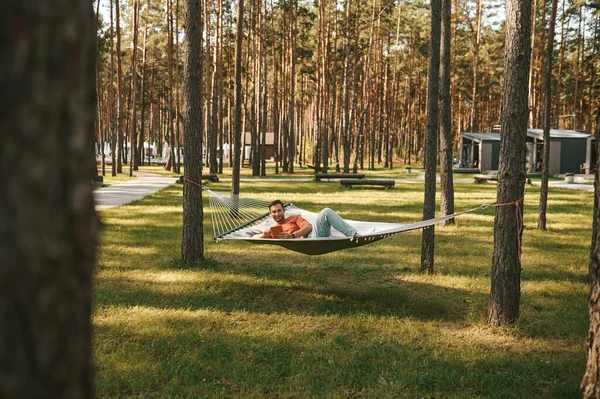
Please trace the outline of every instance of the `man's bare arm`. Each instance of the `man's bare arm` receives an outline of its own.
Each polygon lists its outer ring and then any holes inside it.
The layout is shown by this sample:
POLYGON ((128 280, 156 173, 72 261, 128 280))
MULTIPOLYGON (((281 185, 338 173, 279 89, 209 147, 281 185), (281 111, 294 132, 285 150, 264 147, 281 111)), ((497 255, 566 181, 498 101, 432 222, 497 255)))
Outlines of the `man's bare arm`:
POLYGON ((311 233, 312 229, 312 225, 308 224, 308 225, 301 228, 293 233, 294 237, 289 233, 283 233, 279 234, 278 238, 284 239, 299 238, 307 236, 311 233))

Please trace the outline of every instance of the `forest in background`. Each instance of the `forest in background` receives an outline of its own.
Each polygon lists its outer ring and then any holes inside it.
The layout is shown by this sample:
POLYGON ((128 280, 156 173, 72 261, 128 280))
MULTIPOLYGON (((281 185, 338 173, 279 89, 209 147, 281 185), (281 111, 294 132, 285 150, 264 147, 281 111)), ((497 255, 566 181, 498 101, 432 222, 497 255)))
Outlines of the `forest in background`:
MULTIPOLYGON (((245 162, 251 166, 253 175, 265 175, 267 133, 274 138, 276 172, 293 172, 295 165, 313 164, 317 169, 373 169, 376 164, 391 168, 396 158, 408 163, 422 161, 426 120, 429 25, 429 3, 421 1, 348 1, 256 0, 245 3, 243 26, 242 79, 243 91, 243 132, 248 132, 251 150, 245 162)), ((103 160, 109 147, 113 174, 122 172, 123 164, 129 163, 131 169, 148 162, 152 152, 144 149, 144 143, 155 143, 159 153, 166 142, 171 150, 166 167, 178 172, 181 161, 177 148, 183 147, 182 109, 184 2, 177 0, 100 0, 96 3, 98 40, 96 141, 103 160), (133 151, 126 149, 126 142, 132 143, 133 151)), ((498 1, 452 0, 451 77, 452 126, 455 145, 462 131, 491 132, 500 124, 505 36, 503 3, 498 1)), ((550 128, 579 129, 592 132, 600 86, 596 74, 600 61, 600 11, 582 1, 561 0, 558 5, 552 78, 553 96, 550 128)), ((234 141, 234 69, 238 1, 203 0, 202 87, 205 163, 211 173, 221 173, 223 164, 231 163, 232 153, 218 150, 234 141)), ((542 85, 551 0, 534 0, 530 84, 530 128, 542 128, 542 85)))

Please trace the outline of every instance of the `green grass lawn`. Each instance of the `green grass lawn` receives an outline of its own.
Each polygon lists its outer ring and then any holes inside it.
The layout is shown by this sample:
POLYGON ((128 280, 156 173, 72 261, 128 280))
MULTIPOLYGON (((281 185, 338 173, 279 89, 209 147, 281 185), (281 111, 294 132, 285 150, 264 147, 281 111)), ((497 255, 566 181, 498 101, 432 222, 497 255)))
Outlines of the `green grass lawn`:
MULTIPOLYGON (((140 202, 100 212, 103 228, 96 267, 93 318, 98 397, 176 398, 234 397, 238 398, 359 397, 390 398, 577 398, 585 364, 585 341, 588 325, 586 280, 591 234, 593 194, 574 191, 550 191, 547 233, 535 230, 539 188, 528 188, 526 197, 520 320, 509 328, 490 328, 485 325, 490 283, 494 209, 462 215, 454 227, 436 228, 436 275, 420 274, 420 232, 406 233, 363 247, 312 257, 286 251, 274 246, 256 246, 243 242, 213 243, 209 208, 205 205, 205 262, 187 266, 180 262, 182 214, 182 186, 176 184, 140 202)), ((255 181, 242 183, 242 195, 265 200, 279 198, 315 212, 328 205, 348 219, 402 222, 418 221, 422 215, 423 184, 398 182, 394 189, 368 188, 345 190, 335 183, 255 181)), ((456 183, 456 210, 462 210, 495 201, 496 185, 456 183)), ((211 184, 211 189, 229 191, 228 183, 211 184)), ((379 175, 389 178, 388 171, 378 170, 379 175)))

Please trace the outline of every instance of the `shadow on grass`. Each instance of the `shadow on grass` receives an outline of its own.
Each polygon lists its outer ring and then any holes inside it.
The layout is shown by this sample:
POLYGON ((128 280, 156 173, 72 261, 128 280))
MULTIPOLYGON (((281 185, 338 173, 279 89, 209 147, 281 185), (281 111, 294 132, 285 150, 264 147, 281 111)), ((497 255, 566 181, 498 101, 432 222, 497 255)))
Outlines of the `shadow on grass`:
POLYGON ((98 277, 96 284, 96 305, 100 307, 114 306, 125 307, 139 306, 169 309, 211 309, 225 312, 242 311, 267 314, 278 313, 304 315, 344 315, 362 314, 380 316, 406 317, 426 321, 441 321, 464 322, 470 311, 471 303, 485 303, 486 296, 479 293, 427 284, 395 280, 383 285, 364 284, 353 274, 338 277, 342 284, 331 281, 325 284, 316 284, 309 278, 298 278, 302 273, 297 271, 290 280, 279 280, 218 273, 213 274, 208 281, 179 281, 169 284, 124 276, 98 277))
POLYGON ((491 343, 466 349, 455 345, 447 346, 445 336, 432 328, 409 325, 398 321, 386 326, 392 331, 382 329, 370 320, 352 320, 340 330, 327 319, 306 320, 301 326, 298 319, 277 319, 267 316, 250 319, 242 314, 219 316, 211 313, 198 315, 167 315, 159 312, 139 316, 133 313, 123 314, 111 323, 103 323, 96 328, 96 334, 105 338, 96 346, 96 355, 100 362, 97 386, 101 396, 180 397, 392 397, 487 397, 491 398, 576 397, 579 393, 575 380, 580 359, 570 359, 561 365, 550 360, 553 353, 544 351, 511 351, 491 343), (273 335, 269 333, 271 327, 286 333, 273 335), (255 330, 252 325, 262 325, 265 329, 255 330))

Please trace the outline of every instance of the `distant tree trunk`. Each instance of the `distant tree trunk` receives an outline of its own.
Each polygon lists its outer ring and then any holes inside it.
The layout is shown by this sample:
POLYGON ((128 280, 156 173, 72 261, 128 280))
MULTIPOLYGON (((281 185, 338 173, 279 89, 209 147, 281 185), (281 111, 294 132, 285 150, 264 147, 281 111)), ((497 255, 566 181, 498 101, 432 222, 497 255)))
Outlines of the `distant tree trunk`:
POLYGON ((184 137, 185 141, 184 152, 184 158, 188 161, 184 169, 184 175, 190 182, 186 180, 184 185, 183 202, 182 260, 186 262, 204 260, 202 187, 198 185, 201 181, 202 175, 202 162, 192 162, 192 160, 202 160, 202 117, 201 96, 202 74, 202 11, 201 0, 186 0, 185 17, 185 31, 184 98, 184 137))
MULTIPOLYGON (((278 79, 279 75, 278 73, 280 65, 278 63, 275 46, 272 47, 273 71, 273 105, 272 118, 274 141, 274 158, 275 174, 279 174, 279 162, 280 158, 279 145, 280 125, 279 112, 279 88, 278 79)), ((275 27, 274 18, 271 18, 271 30, 272 40, 275 36, 275 27)), ((273 1, 271 0, 270 3, 270 8, 273 9, 273 1)))
POLYGON ((145 18, 144 36, 143 40, 142 59, 142 70, 140 86, 140 119, 141 123, 137 157, 136 162, 136 171, 137 169, 137 165, 143 165, 145 160, 145 151, 144 146, 146 135, 145 137, 146 113, 147 108, 146 104, 145 87, 147 79, 146 75, 147 69, 147 48, 148 26, 147 18, 145 18))
MULTIPOLYGON (((440 143, 441 148, 440 157, 441 201, 440 199, 441 212, 441 216, 449 215, 454 213, 454 194, 452 168, 452 146, 453 140, 451 107, 452 105, 450 89, 451 81, 450 75, 451 71, 450 49, 451 45, 451 0, 442 0, 441 50, 440 83, 440 122, 441 126, 440 143)), ((454 225, 454 219, 449 219, 444 225, 454 225)))
MULTIPOLYGON (((429 53, 428 86, 427 117, 427 131, 425 143, 424 165, 425 169, 425 188, 424 199, 423 220, 431 219, 435 217, 436 173, 437 144, 439 100, 440 47, 441 21, 441 0, 431 0, 431 16, 429 53)), ((434 273, 434 226, 430 226, 423 229, 422 239, 421 270, 430 273, 434 273)))
POLYGON ((535 88, 534 75, 535 70, 534 65, 535 59, 534 55, 535 51, 537 24, 536 25, 537 13, 537 0, 533 0, 532 11, 533 14, 532 19, 531 36, 532 50, 532 54, 530 58, 530 68, 528 80, 528 87, 529 111, 529 115, 528 126, 534 128, 535 119, 536 114, 534 100, 535 96, 534 89, 535 88))
POLYGON ((290 70, 289 115, 289 132, 287 145, 288 147, 288 169, 289 173, 294 173, 294 161, 296 152, 295 141, 295 104, 296 58, 296 52, 295 48, 296 44, 296 23, 295 12, 296 4, 295 0, 289 0, 289 28, 290 40, 289 44, 290 70))
POLYGON ((175 137, 174 146, 176 150, 176 156, 174 160, 174 173, 180 174, 181 169, 180 132, 180 109, 179 72, 179 26, 178 22, 179 14, 179 0, 176 0, 174 33, 175 39, 175 92, 174 121, 175 125, 174 132, 175 137))
POLYGON ((471 119, 471 131, 476 133, 479 129, 478 124, 478 114, 477 93, 479 84, 478 80, 479 58, 479 49, 481 34, 482 6, 482 0, 476 0, 476 15, 475 28, 469 19, 473 36, 472 35, 473 55, 473 77, 472 96, 471 119))
POLYGON ((175 162, 175 142, 173 126, 173 33, 172 0, 167 0, 166 4, 167 10, 166 16, 167 20, 167 69, 168 79, 167 96, 168 102, 166 114, 167 122, 166 126, 169 145, 170 148, 167 162, 165 166, 165 170, 172 170, 175 162))
POLYGON ((562 90, 562 70, 564 58, 564 53, 566 45, 565 40, 566 33, 565 24, 565 15, 567 14, 565 11, 565 4, 568 0, 562 0, 561 21, 561 39, 559 49, 558 63, 557 70, 557 78, 554 102, 555 104, 556 127, 560 129, 560 121, 559 116, 561 112, 561 104, 560 97, 562 90))
POLYGON ((261 176, 266 176, 266 148, 267 126, 268 126, 267 119, 268 97, 267 92, 268 81, 267 58, 268 41, 266 35, 267 28, 266 23, 268 19, 268 9, 266 0, 264 0, 264 14, 260 17, 261 23, 261 56, 260 54, 262 76, 261 80, 262 84, 260 88, 261 92, 260 96, 261 102, 260 111, 261 109, 260 122, 260 131, 262 132, 260 160, 261 158, 260 173, 261 176))
POLYGON ((116 45, 117 61, 117 133, 116 172, 118 173, 122 173, 123 148, 123 92, 122 72, 121 51, 121 40, 120 17, 120 0, 115 0, 116 35, 117 39, 116 45))
POLYGON ((552 0, 552 7, 550 19, 549 30, 547 40, 545 73, 544 78, 544 116, 543 163, 541 181, 540 198, 538 218, 538 229, 546 230, 546 216, 548 193, 549 162, 550 150, 551 104, 552 95, 551 89, 553 54, 555 25, 557 9, 557 0, 552 0))
POLYGON ((235 64, 235 104, 234 150, 232 178, 232 194, 239 195, 240 185, 241 148, 242 144, 241 140, 242 132, 242 104, 243 100, 242 95, 241 63, 242 57, 243 22, 244 12, 244 0, 238 0, 238 11, 236 33, 235 64))
POLYGON ((351 133, 350 122, 350 116, 351 84, 349 80, 351 69, 350 63, 351 55, 351 31, 348 27, 350 26, 351 18, 350 0, 345 0, 346 33, 346 37, 344 55, 344 66, 343 89, 343 139, 342 143, 343 153, 343 173, 350 173, 351 144, 350 131, 351 133))
POLYGON ((0 17, 0 49, 3 72, 0 77, 0 129, 2 136, 0 159, 8 165, 44 165, 48 167, 21 167, 18 173, 6 167, 0 171, 3 187, 0 191, 0 346, 0 398, 74 397, 94 398, 94 370, 92 358, 92 279, 99 224, 94 208, 91 184, 95 163, 90 141, 93 137, 95 105, 95 32, 92 3, 86 0, 54 1, 21 0, 23 1, 2 3, 0 17))
POLYGON ((117 173, 117 134, 118 126, 116 126, 114 104, 114 75, 115 65, 114 67, 115 59, 114 43, 113 10, 113 0, 110 3, 110 45, 111 49, 110 60, 110 80, 109 95, 110 117, 110 136, 111 158, 111 175, 116 177, 117 173))
POLYGON ((137 146, 137 134, 136 130, 137 124, 136 111, 137 73, 136 69, 137 65, 137 54, 138 32, 139 10, 139 4, 138 0, 133 0, 133 30, 132 53, 132 62, 131 67, 132 75, 131 79, 130 110, 131 115, 130 130, 131 145, 130 150, 130 160, 129 175, 132 176, 134 168, 137 170, 136 159, 135 153, 137 146))
MULTIPOLYGON (((502 128, 499 171, 498 176, 497 203, 503 204, 521 200, 524 193, 525 171, 526 137, 528 118, 528 79, 530 55, 531 5, 528 0, 506 0, 506 28, 504 69, 505 73, 501 122, 502 128)), ((514 205, 497 207, 496 212, 490 299, 487 324, 494 325, 514 323, 519 315, 521 262, 520 254, 522 207, 514 205)))
POLYGON ((211 174, 216 174, 218 171, 218 165, 217 154, 219 130, 219 100, 221 93, 221 88, 220 77, 221 73, 220 56, 219 52, 220 48, 219 37, 221 22, 222 0, 216 2, 217 11, 216 12, 215 40, 213 52, 212 94, 211 104, 212 108, 211 114, 210 145, 210 168, 209 170, 211 174))

